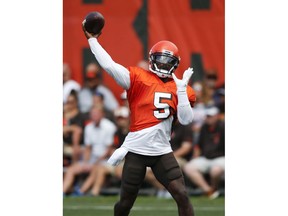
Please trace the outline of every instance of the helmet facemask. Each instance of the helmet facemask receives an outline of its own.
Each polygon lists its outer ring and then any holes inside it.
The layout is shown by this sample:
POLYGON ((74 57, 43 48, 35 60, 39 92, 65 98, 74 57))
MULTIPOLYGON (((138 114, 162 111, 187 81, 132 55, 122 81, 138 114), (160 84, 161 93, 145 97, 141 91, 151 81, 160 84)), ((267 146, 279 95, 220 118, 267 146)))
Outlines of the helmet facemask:
POLYGON ((157 75, 162 78, 172 77, 171 73, 172 74, 175 71, 179 64, 179 58, 178 58, 175 56, 170 54, 169 51, 167 52, 158 52, 150 54, 149 59, 149 70, 157 75))

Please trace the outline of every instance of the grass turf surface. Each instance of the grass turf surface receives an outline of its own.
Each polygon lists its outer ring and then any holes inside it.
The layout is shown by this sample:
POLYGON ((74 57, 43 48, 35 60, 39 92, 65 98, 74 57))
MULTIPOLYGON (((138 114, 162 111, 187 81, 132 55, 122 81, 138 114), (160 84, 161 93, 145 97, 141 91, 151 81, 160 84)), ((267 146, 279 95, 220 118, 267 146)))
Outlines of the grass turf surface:
MULTIPOLYGON (((119 196, 101 196, 99 197, 67 197, 63 199, 63 216, 113 216, 113 208, 114 204, 118 201, 119 196)), ((155 197, 151 196, 138 196, 132 209, 129 216, 153 216, 157 215, 174 216, 178 215, 175 201, 172 199, 159 199, 155 197)), ((194 207, 195 215, 198 216, 224 216, 224 197, 220 197, 214 200, 210 200, 205 197, 198 196, 196 197, 191 197, 190 200, 194 207)))

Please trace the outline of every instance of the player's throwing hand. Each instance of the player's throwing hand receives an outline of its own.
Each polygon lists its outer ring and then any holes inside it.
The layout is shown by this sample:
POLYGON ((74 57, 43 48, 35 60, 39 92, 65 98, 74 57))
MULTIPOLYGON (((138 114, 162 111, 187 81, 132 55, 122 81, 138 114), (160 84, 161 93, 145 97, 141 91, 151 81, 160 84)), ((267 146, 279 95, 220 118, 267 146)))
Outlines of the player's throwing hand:
POLYGON ((86 38, 88 39, 93 37, 97 38, 101 35, 101 31, 99 34, 92 35, 94 34, 88 32, 88 30, 87 32, 84 25, 86 21, 87 20, 83 20, 82 25, 82 29, 86 38))

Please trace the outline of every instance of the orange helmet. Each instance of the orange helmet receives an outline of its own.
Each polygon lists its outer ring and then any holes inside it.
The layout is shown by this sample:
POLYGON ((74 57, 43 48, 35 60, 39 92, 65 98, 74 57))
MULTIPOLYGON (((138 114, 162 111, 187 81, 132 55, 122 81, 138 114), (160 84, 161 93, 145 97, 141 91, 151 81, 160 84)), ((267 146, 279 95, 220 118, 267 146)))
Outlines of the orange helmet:
POLYGON ((178 53, 178 49, 176 45, 169 41, 165 41, 165 40, 157 43, 152 47, 149 53, 149 70, 157 75, 162 78, 171 77, 173 76, 171 74, 175 71, 178 66, 180 61, 180 57, 178 53))

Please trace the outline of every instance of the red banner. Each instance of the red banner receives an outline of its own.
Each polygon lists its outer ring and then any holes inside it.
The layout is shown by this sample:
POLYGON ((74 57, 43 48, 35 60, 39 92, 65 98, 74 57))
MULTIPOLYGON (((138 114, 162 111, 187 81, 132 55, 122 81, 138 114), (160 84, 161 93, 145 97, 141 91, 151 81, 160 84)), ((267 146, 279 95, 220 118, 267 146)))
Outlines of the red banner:
MULTIPOLYGON (((208 9, 196 9, 191 6, 192 0, 183 0, 179 1, 171 0, 129 0, 121 1, 117 0, 113 1, 104 0, 99 3, 93 3, 86 4, 81 0, 63 0, 63 61, 68 63, 71 67, 72 71, 72 78, 83 85, 83 61, 82 50, 89 47, 87 41, 82 32, 81 24, 85 16, 92 11, 99 11, 105 18, 105 25, 99 40, 101 44, 107 51, 115 61, 126 67, 136 65, 143 57, 143 50, 149 50, 153 44, 161 40, 170 40, 178 46, 181 57, 181 62, 177 72, 180 76, 186 68, 192 65, 191 56, 194 53, 201 53, 204 69, 215 69, 219 76, 218 84, 224 84, 224 0, 210 0, 208 9), (147 27, 143 26, 147 33, 147 44, 143 43, 143 38, 141 40, 135 28, 135 20, 139 15, 140 9, 143 13, 142 19, 147 19, 147 27), (144 2, 147 3, 147 7, 143 8, 144 2)), ((122 88, 118 86, 114 80, 105 73, 104 76, 104 84, 110 88, 119 100, 122 88)))

